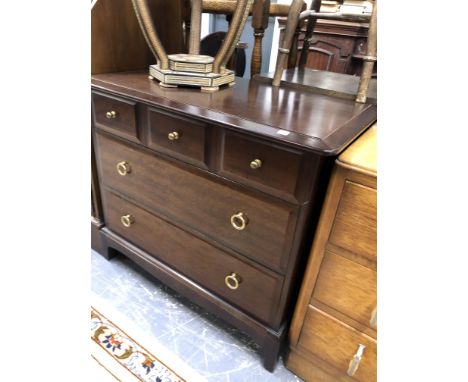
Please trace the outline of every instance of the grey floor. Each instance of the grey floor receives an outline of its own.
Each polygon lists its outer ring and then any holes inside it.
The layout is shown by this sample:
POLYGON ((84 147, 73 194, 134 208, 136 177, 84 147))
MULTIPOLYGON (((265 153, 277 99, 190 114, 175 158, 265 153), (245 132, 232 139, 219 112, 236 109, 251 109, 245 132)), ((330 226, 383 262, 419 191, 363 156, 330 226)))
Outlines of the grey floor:
POLYGON ((261 359, 258 353, 259 347, 244 334, 190 302, 156 280, 129 260, 120 256, 108 261, 96 252, 91 250, 92 268, 92 291, 169 349, 210 381, 239 382, 281 381, 285 382, 302 381, 285 368, 281 358, 272 374, 263 368, 261 359))

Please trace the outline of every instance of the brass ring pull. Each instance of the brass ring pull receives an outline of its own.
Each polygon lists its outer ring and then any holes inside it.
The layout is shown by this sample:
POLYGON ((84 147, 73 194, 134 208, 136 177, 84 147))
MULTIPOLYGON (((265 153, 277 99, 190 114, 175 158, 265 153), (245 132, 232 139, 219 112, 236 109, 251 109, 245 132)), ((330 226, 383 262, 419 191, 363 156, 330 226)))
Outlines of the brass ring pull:
POLYGON ((127 228, 131 226, 134 222, 135 221, 133 216, 129 214, 121 216, 120 220, 123 226, 127 227, 127 228))
POLYGON ((110 111, 106 113, 106 117, 109 119, 113 119, 117 117, 117 112, 113 111, 110 111))
POLYGON ((238 289, 241 282, 240 276, 233 272, 225 277, 225 283, 229 289, 234 290, 238 289))
POLYGON ((127 161, 121 161, 116 165, 117 171, 121 176, 124 176, 131 172, 131 169, 127 161))
POLYGON ((232 215, 230 219, 231 223, 231 224, 235 229, 240 231, 245 229, 249 221, 247 217, 243 212, 239 212, 239 213, 232 215))
POLYGON ((178 140, 180 136, 178 132, 175 131, 168 134, 168 139, 172 141, 177 140, 178 140))
POLYGON ((250 168, 255 169, 257 169, 261 167, 262 165, 262 161, 259 159, 254 159, 254 160, 250 162, 250 168))
POLYGON ((371 318, 369 322, 369 323, 372 328, 376 328, 377 326, 377 308, 374 308, 373 312, 372 310, 371 318))
POLYGON ((348 367, 347 374, 350 376, 354 376, 358 368, 362 358, 363 353, 366 347, 365 345, 361 344, 360 343, 357 351, 353 358, 350 362, 348 367))

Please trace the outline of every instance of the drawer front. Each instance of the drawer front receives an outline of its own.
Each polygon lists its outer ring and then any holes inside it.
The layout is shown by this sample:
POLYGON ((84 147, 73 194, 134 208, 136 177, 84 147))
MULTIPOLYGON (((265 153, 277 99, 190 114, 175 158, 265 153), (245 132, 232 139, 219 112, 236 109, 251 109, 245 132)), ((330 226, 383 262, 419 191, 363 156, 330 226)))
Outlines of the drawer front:
POLYGON ((148 112, 149 127, 150 126, 148 146, 157 151, 170 155, 187 162, 206 167, 205 141, 206 139, 206 125, 192 120, 180 117, 175 117, 167 113, 159 111, 149 107, 148 112))
POLYGON ((114 194, 105 192, 105 217, 108 228, 201 285, 233 304, 268 324, 272 315, 272 311, 277 305, 282 284, 282 278, 260 268, 249 265, 161 219, 114 194), (230 277, 227 281, 231 288, 226 285, 226 277, 230 277))
POLYGON ((376 285, 377 273, 373 270, 331 252, 326 251, 322 262, 312 298, 319 301, 357 321, 371 328, 375 328, 376 322, 375 318, 376 310, 376 285))
POLYGON ((357 368, 352 376, 355 380, 365 382, 376 381, 376 372, 377 346, 376 341, 369 337, 344 324, 321 311, 313 307, 309 307, 305 319, 298 346, 315 355, 333 366, 345 375, 349 375, 348 370, 352 374, 350 366, 361 344, 365 346, 360 361, 356 360, 357 368))
POLYGON ((98 134, 97 138, 101 179, 105 184, 164 215, 220 242, 271 268, 280 271, 285 269, 294 234, 294 229, 297 218, 296 211, 282 203, 278 204, 258 198, 212 180, 202 175, 198 171, 186 169, 180 165, 174 164, 138 149, 98 134), (130 172, 124 176, 119 175, 115 165, 124 161, 129 166, 130 172))
POLYGON ((93 102, 94 120, 96 126, 127 139, 134 141, 139 142, 139 138, 136 120, 136 103, 116 97, 93 92, 92 95, 93 102))
POLYGON ((295 201, 297 200, 296 190, 301 168, 302 159, 302 155, 298 152, 282 148, 260 141, 256 140, 226 131, 224 137, 222 161, 220 170, 220 174, 263 190, 264 191, 288 200, 295 201))
POLYGON ((329 240, 331 243, 352 252, 374 261, 376 260, 376 241, 377 219, 377 194, 376 190, 350 181, 346 181, 341 197, 329 240))

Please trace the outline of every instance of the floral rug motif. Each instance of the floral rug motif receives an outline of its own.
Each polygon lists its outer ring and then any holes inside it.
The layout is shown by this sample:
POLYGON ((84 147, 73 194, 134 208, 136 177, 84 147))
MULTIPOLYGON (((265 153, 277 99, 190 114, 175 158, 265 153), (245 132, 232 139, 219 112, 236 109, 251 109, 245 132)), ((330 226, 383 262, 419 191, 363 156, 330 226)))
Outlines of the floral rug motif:
MULTIPOLYGON (((115 324, 99 312, 95 308, 91 307, 91 339, 98 345, 123 367, 134 376, 136 381, 151 382, 185 382, 185 380, 142 346, 115 324)), ((113 374, 111 370, 108 370, 117 380, 121 380, 113 374)))

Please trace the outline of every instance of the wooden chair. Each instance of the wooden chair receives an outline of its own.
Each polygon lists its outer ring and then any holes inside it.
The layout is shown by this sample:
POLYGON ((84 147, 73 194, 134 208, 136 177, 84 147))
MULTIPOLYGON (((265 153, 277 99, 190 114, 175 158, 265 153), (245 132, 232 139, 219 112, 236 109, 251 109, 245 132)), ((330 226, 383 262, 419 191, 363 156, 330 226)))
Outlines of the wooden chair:
MULTIPOLYGON (((262 64, 262 52, 263 38, 268 25, 269 17, 284 17, 288 16, 290 9, 290 5, 273 3, 269 0, 254 0, 250 14, 252 17, 252 27, 254 31, 254 43, 251 62, 251 78, 260 73, 262 64)), ((204 12, 215 14, 222 14, 229 15, 234 12, 237 1, 233 0, 203 0, 202 6, 204 12)), ((297 38, 299 35, 299 30, 297 30, 293 37, 293 46, 297 46, 297 38)), ((302 10, 306 8, 306 3, 302 0, 300 0, 302 10)))
POLYGON ((356 102, 366 103, 367 98, 367 94, 372 74, 373 66, 376 59, 377 5, 377 1, 374 0, 373 10, 371 16, 364 14, 360 15, 348 14, 343 14, 338 12, 320 13, 321 0, 316 0, 312 1, 310 9, 301 12, 301 0, 293 0, 289 10, 286 28, 283 40, 278 50, 278 56, 272 84, 276 87, 280 85, 283 72, 287 65, 288 58, 292 53, 293 39, 297 29, 302 20, 308 18, 308 24, 306 34, 299 64, 299 68, 304 69, 305 64, 314 27, 317 19, 327 19, 349 21, 369 21, 368 46, 367 54, 364 57, 364 63, 358 89, 356 95, 356 102))

